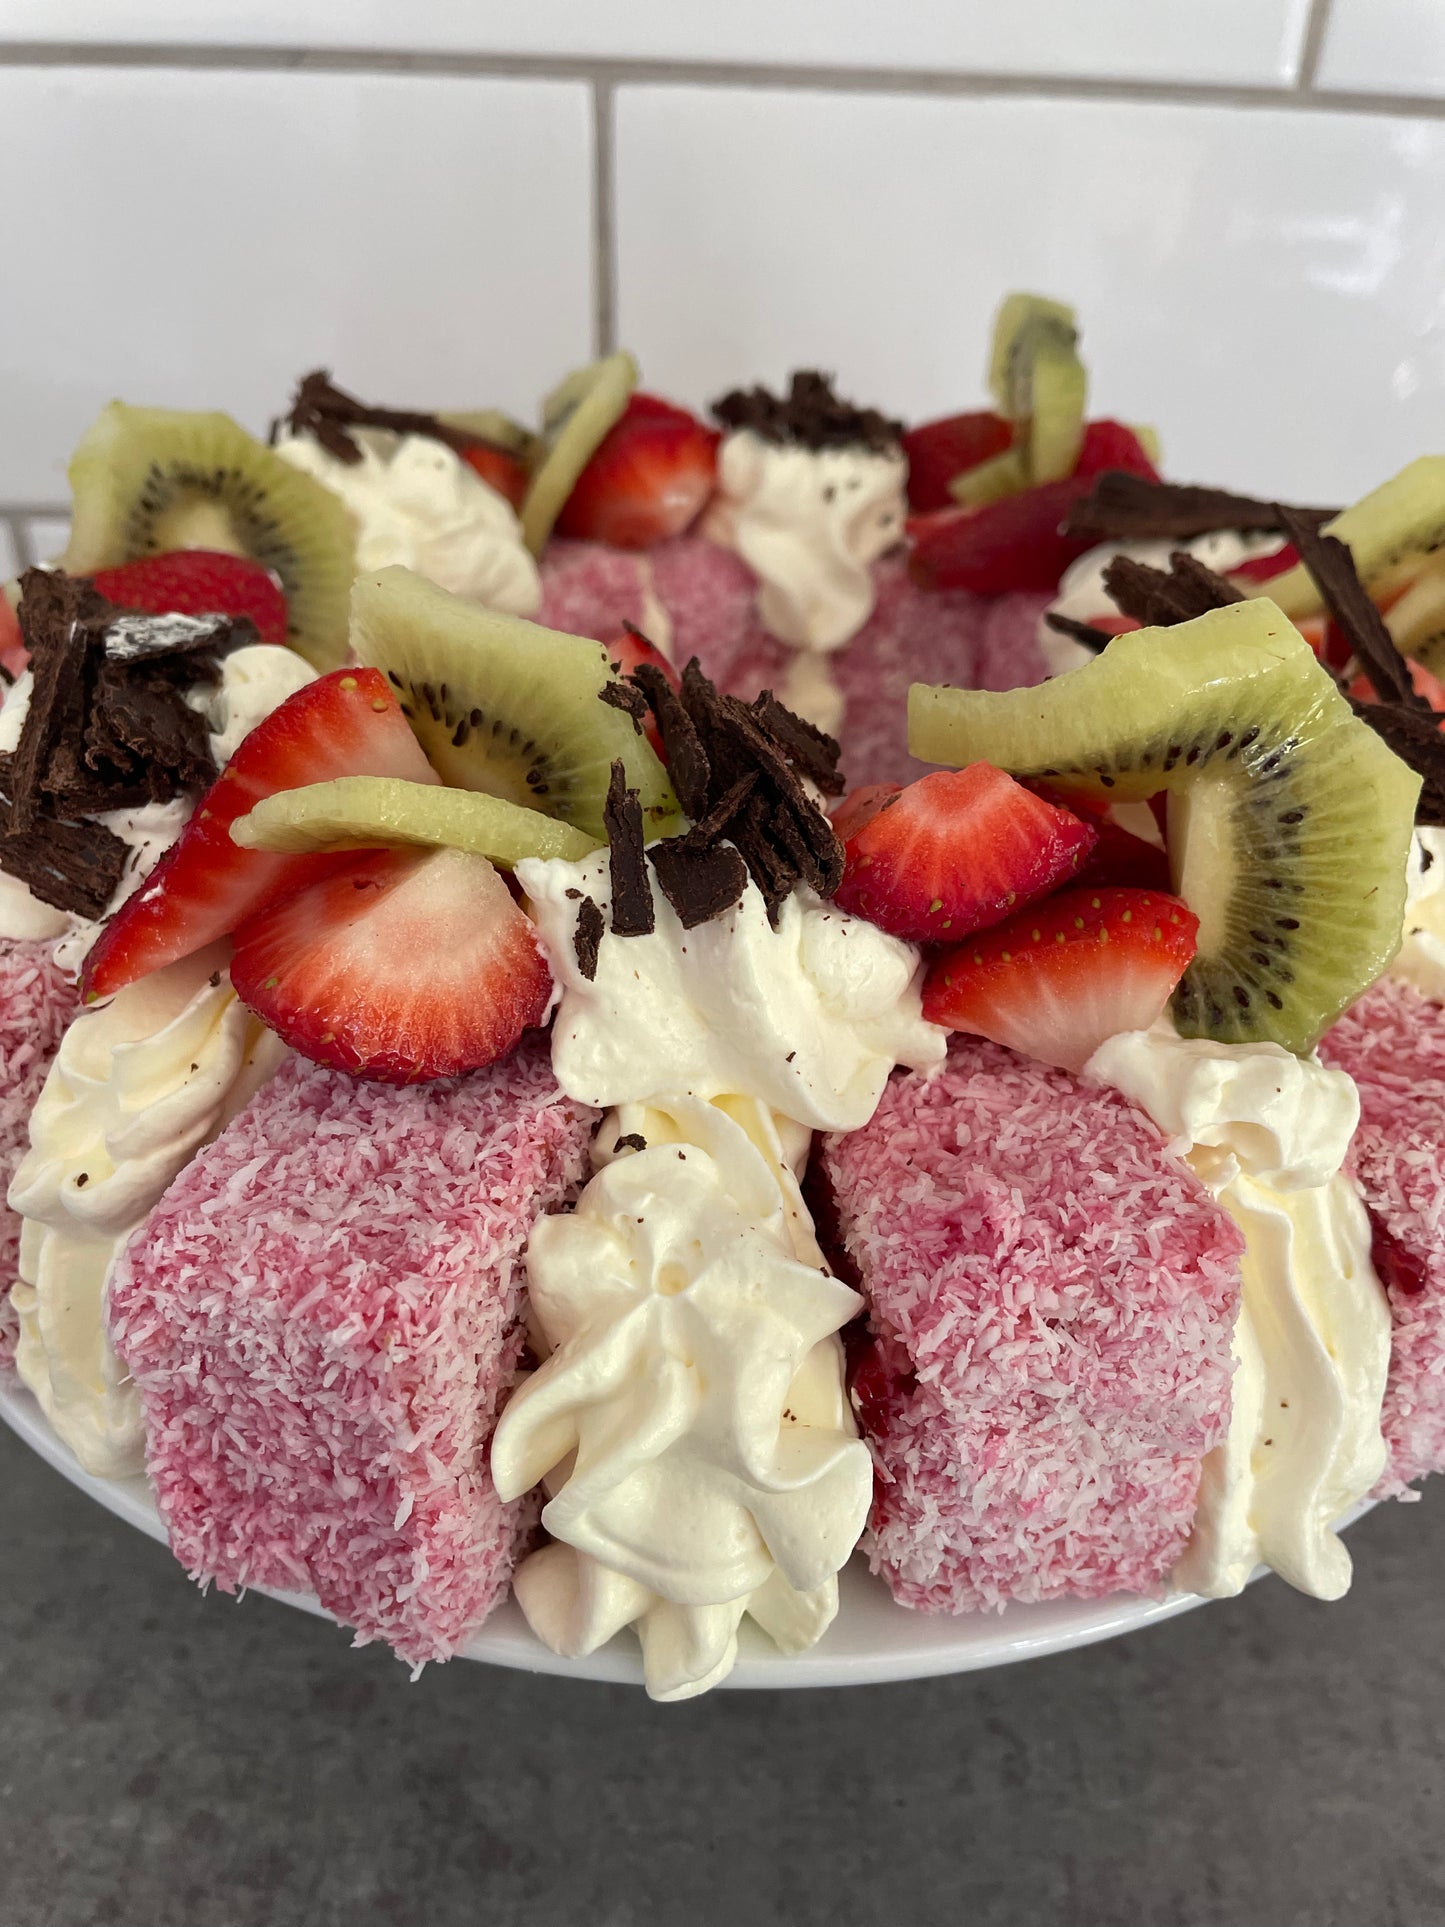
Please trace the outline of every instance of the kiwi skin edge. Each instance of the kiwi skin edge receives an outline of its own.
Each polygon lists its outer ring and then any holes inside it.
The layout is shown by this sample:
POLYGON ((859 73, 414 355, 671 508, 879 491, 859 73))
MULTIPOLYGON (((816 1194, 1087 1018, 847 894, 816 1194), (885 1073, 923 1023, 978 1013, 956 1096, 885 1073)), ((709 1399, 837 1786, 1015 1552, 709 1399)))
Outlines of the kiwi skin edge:
POLYGON ((1090 663, 1037 688, 995 693, 914 684, 909 696, 909 748, 925 761, 960 765, 977 761, 1110 800, 1134 800, 1169 791, 1175 883, 1200 918, 1200 948, 1174 995, 1171 1011, 1180 1034, 1230 1043, 1272 1042, 1302 1055, 1387 966, 1399 946, 1405 899, 1405 874, 1420 780, 1349 708, 1307 644, 1272 602, 1262 598, 1221 608, 1189 623, 1121 635, 1090 663))

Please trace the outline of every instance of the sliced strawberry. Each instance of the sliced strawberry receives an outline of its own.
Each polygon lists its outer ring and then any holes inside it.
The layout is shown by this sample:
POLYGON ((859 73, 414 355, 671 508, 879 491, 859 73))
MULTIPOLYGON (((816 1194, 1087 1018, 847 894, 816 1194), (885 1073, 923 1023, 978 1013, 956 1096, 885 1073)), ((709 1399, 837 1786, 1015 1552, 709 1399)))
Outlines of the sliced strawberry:
POLYGON ((1018 591, 1056 591, 1065 569, 1091 546, 1089 541, 1063 535, 1060 530, 1070 508, 1092 486, 1087 478, 1077 476, 1019 492, 979 508, 940 512, 910 521, 908 531, 914 542, 909 572, 923 588, 963 589, 979 595, 995 596, 1018 591))
POLYGON ((238 994, 287 1044, 320 1064, 395 1084, 448 1077, 489 1064, 514 1047, 524 1029, 544 1021, 553 982, 533 924, 514 901, 502 877, 484 857, 453 849, 421 853, 393 851, 352 854, 339 872, 310 883, 244 924, 237 933, 231 975, 238 994))
POLYGON ((349 775, 393 776, 424 783, 438 783, 385 678, 375 668, 339 669, 295 693, 245 738, 222 775, 203 798, 177 844, 107 925, 86 959, 81 989, 87 1002, 103 996, 230 933, 279 895, 332 872, 343 859, 333 855, 287 856, 241 849, 230 840, 230 825, 265 797, 278 791, 349 775))
MULTIPOLYGON (((1412 659, 1407 659, 1413 688, 1429 705, 1431 709, 1442 713, 1442 727, 1445 727, 1445 685, 1431 671, 1412 659)), ((1349 686, 1348 695, 1356 701, 1370 703, 1378 700, 1374 685, 1366 675, 1356 675, 1349 686)))
POLYGON ((1416 1251, 1404 1245, 1385 1225, 1372 1209, 1368 1211, 1371 1234, 1371 1262, 1381 1282, 1394 1298, 1415 1296, 1427 1289, 1430 1281, 1430 1269, 1427 1260, 1416 1251))
POLYGON ((1246 559, 1232 566, 1227 572, 1233 580, 1261 584, 1298 565, 1299 559, 1298 552, 1292 544, 1287 543, 1279 548, 1262 555, 1246 559))
POLYGON ((507 451, 489 444, 479 443, 465 448, 462 452, 463 459, 481 478, 505 498, 515 510, 520 508, 529 486, 529 475, 525 466, 518 458, 507 451))
POLYGON ((1170 862, 1166 851, 1106 818, 1097 823, 1098 843, 1079 873, 1078 883, 1093 886, 1124 886, 1168 893, 1171 886, 1170 862))
POLYGON ((18 617, 6 594, 0 588, 0 664, 11 677, 17 677, 29 665, 29 654, 22 637, 18 617))
POLYGON ((889 803, 901 793, 901 785, 889 782, 880 782, 862 786, 847 794, 837 805, 831 815, 832 826, 840 841, 846 844, 889 803))
POLYGON ((1146 1028, 1159 1016, 1196 951, 1198 919, 1181 900, 1163 893, 1124 888, 1067 890, 950 950, 934 962, 924 986, 923 1013, 930 1021, 983 1036, 1047 1063, 1077 1072, 1105 1039, 1119 1032, 1146 1028))
POLYGON ((1116 420, 1104 418, 1087 423, 1074 472, 1075 476, 1093 478, 1108 470, 1122 470, 1148 480, 1161 480, 1159 473, 1135 430, 1116 420))
POLYGON ((990 411, 973 411, 922 424, 904 433, 901 444, 908 463, 908 500, 913 512, 920 513, 956 506, 948 485, 956 476, 1008 450, 1014 437, 1013 423, 990 411))
POLYGON ((642 549, 681 533, 697 518, 716 485, 716 453, 720 436, 691 414, 653 396, 633 394, 621 419, 610 429, 577 480, 556 524, 559 534, 600 541, 623 549, 642 549))
POLYGON ((118 606, 151 614, 178 613, 196 615, 219 614, 252 619, 263 642, 285 644, 288 633, 288 612, 285 596, 268 571, 249 558, 218 551, 181 550, 145 557, 97 572, 93 580, 99 592, 118 606))
POLYGON ((946 941, 996 922, 1076 874, 1095 842, 1093 829, 1066 810, 1044 800, 989 764, 979 763, 957 771, 941 771, 923 777, 889 799, 845 841, 845 875, 834 899, 840 907, 896 935, 916 941, 946 941))
POLYGON ((671 660, 637 628, 629 626, 603 644, 608 657, 620 675, 627 676, 642 663, 659 668, 675 690, 680 688, 680 678, 671 660))

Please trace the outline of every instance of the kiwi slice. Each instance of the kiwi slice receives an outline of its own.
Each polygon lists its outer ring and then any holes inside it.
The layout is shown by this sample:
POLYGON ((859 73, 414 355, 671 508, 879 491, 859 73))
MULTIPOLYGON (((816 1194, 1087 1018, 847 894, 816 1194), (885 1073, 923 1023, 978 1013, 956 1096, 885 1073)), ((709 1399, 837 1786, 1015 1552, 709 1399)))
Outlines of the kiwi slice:
POLYGON ((73 496, 71 535, 60 567, 81 575, 172 549, 207 548, 249 557, 276 575, 287 597, 289 644, 321 671, 346 661, 348 597, 355 566, 352 525, 346 508, 330 490, 285 462, 223 414, 140 408, 113 401, 83 436, 68 467, 73 496))
POLYGON ((525 856, 579 862, 598 847, 596 840, 569 824, 489 794, 391 778, 350 776, 271 794, 231 826, 232 840, 242 847, 286 854, 406 845, 454 848, 477 854, 508 870, 525 856))
MULTIPOLYGON (((1411 579, 1427 558, 1445 545, 1445 456, 1423 456, 1326 524, 1325 531, 1348 545, 1358 574, 1371 595, 1376 598, 1411 579)), ((1272 601, 1294 620, 1319 614, 1325 607, 1313 579, 1302 564, 1260 585, 1272 601)))
POLYGON ((625 351, 619 351, 572 373, 547 397, 543 407, 545 451, 535 469, 520 513, 524 537, 533 554, 539 554, 580 474, 608 431, 620 418, 640 377, 634 358, 625 351))
POLYGON ((1349 708, 1303 638, 1268 600, 1237 603, 1170 628, 1140 630, 1117 638, 1092 662, 1040 686, 997 694, 915 684, 909 695, 909 749, 924 760, 961 765, 977 761, 1117 801, 1169 791, 1169 843, 1175 887, 1200 918, 1199 950, 1174 995, 1173 1014, 1181 1034, 1234 1042, 1271 1041, 1303 1054, 1387 965, 1400 943, 1406 866, 1420 781, 1349 708))
POLYGON ((665 769, 628 714, 599 699, 603 687, 618 680, 600 642, 565 635, 454 597, 405 568, 393 566, 358 578, 353 590, 351 642, 358 660, 386 673, 428 758, 446 785, 483 792, 570 823, 598 842, 606 840, 603 813, 613 759, 622 759, 629 786, 638 790, 647 834, 662 834, 676 826, 677 806, 665 769))
POLYGON ((1386 625, 1399 651, 1438 673, 1445 660, 1445 566, 1436 561, 1425 568, 1385 614, 1386 625))
POLYGON ((955 500, 967 507, 981 507, 1027 488, 1030 482, 1026 450, 1012 447, 956 475, 949 484, 949 492, 955 500))
POLYGON ((1034 295, 1014 293, 1004 299, 995 322, 990 361, 990 388, 999 411, 1011 420, 1028 424, 1027 443, 1028 480, 1035 484, 1062 479, 1074 472, 1083 440, 1087 397, 1087 374, 1079 354, 1075 312, 1067 305, 1034 295))

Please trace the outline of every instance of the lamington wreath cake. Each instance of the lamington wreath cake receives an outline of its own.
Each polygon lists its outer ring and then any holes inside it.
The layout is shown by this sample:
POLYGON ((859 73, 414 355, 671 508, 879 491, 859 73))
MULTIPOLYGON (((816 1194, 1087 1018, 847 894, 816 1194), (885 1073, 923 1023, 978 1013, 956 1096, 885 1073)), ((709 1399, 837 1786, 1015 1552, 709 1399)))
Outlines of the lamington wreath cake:
POLYGON ((642 391, 624 353, 568 377, 531 431, 495 412, 369 406, 315 372, 261 443, 224 416, 110 405, 75 452, 70 546, 0 600, 0 1152, 7 1182, 0 1354, 90 1474, 147 1477, 175 1554, 201 1584, 299 1590, 415 1667, 456 1654, 510 1589, 540 1640, 574 1658, 631 1628, 655 1698, 687 1698, 726 1678, 747 1616, 786 1654, 820 1639, 855 1551, 906 1608, 955 1614, 1060 1598, 1238 1592, 1261 1563, 1322 1599, 1349 1587, 1341 1517, 1445 1467, 1445 689, 1445 458, 1423 457, 1351 508, 1288 505, 1161 479, 1151 432, 1089 416, 1074 316, 1056 301, 1010 296, 994 329, 988 407, 907 429, 813 373, 721 397, 706 420, 642 391))

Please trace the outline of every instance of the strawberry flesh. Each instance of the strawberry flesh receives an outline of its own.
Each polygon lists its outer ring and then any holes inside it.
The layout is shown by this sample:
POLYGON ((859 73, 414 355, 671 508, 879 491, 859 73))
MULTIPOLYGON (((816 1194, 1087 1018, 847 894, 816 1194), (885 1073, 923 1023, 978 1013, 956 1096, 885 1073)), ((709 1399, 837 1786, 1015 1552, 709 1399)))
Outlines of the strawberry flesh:
POLYGON ((643 549, 683 532, 700 514, 716 485, 716 454, 720 436, 688 412, 652 396, 634 394, 620 420, 608 432, 581 473, 557 521, 559 535, 599 541, 622 549, 643 549))
POLYGON ((489 861, 471 853, 441 848, 424 854, 397 851, 352 853, 338 872, 312 882, 241 926, 230 971, 237 993, 288 1045, 320 1064, 362 1077, 400 1084, 453 1076, 487 1065, 512 1050, 525 1029, 545 1020, 553 982, 533 926, 489 861))
POLYGON ((909 533, 914 542, 909 573, 923 589, 963 589, 983 597, 1019 592, 1055 592, 1066 568, 1092 545, 1089 540, 1066 536, 1060 531, 1070 509, 1092 487, 1089 479, 1077 476, 1028 489, 976 509, 956 509, 909 521, 909 533))
POLYGON ((330 873, 347 860, 334 855, 290 856, 242 849, 231 841, 230 824, 274 792, 347 775, 393 776, 424 783, 438 783, 385 678, 375 668, 340 669, 296 692, 245 738, 220 778, 202 798, 179 841, 106 926, 87 957, 82 982, 84 1000, 93 1001, 232 932, 276 898, 330 873))
POLYGON ((831 815, 832 826, 840 841, 846 844, 894 798, 901 794, 901 786, 891 782, 879 782, 862 786, 847 794, 837 805, 831 815))
POLYGON ((923 1015, 932 1022, 983 1036, 1046 1063, 1076 1072, 1110 1035, 1149 1027, 1162 1012, 1197 948, 1198 918, 1178 898, 1156 891, 1105 887, 1064 891, 947 952, 933 963, 924 987, 923 1015))
POLYGON ((957 771, 941 771, 925 776, 888 799, 845 840, 845 874, 834 899, 840 907, 900 937, 919 942, 946 942, 997 922, 1076 874, 1096 842, 1096 831, 1070 812, 1041 798, 989 764, 979 763, 957 771))
POLYGON ((1124 424, 1112 419, 1104 418, 1087 423, 1074 473, 1078 477, 1093 478, 1109 470, 1121 470, 1148 480, 1159 481, 1160 475, 1136 432, 1124 424))
MULTIPOLYGON (((603 644, 607 657, 620 676, 629 677, 635 668, 643 664, 659 669, 675 691, 680 689, 680 679, 674 665, 650 640, 637 629, 630 627, 603 644)), ((643 731, 654 752, 666 766, 667 756, 661 733, 654 715, 649 710, 643 722, 643 731)))
POLYGON ((908 463, 908 501, 915 514, 956 506, 948 486, 956 476, 1006 451, 1012 444, 1014 432, 1012 423, 992 411, 973 411, 921 424, 902 435, 902 447, 908 463))
MULTIPOLYGON (((1434 711, 1442 713, 1442 727, 1445 727, 1445 684, 1423 665, 1411 659, 1407 659, 1412 685, 1416 694, 1422 697, 1434 711)), ((1349 696, 1356 701, 1369 703, 1379 700, 1374 686, 1367 675, 1361 674, 1352 679, 1348 691, 1349 696)))
POLYGON ((93 580, 99 593, 118 606, 148 614, 222 615, 251 618, 263 642, 285 644, 288 634, 288 610, 285 595, 266 569, 248 558, 218 551, 182 550, 145 557, 97 572, 93 580))

